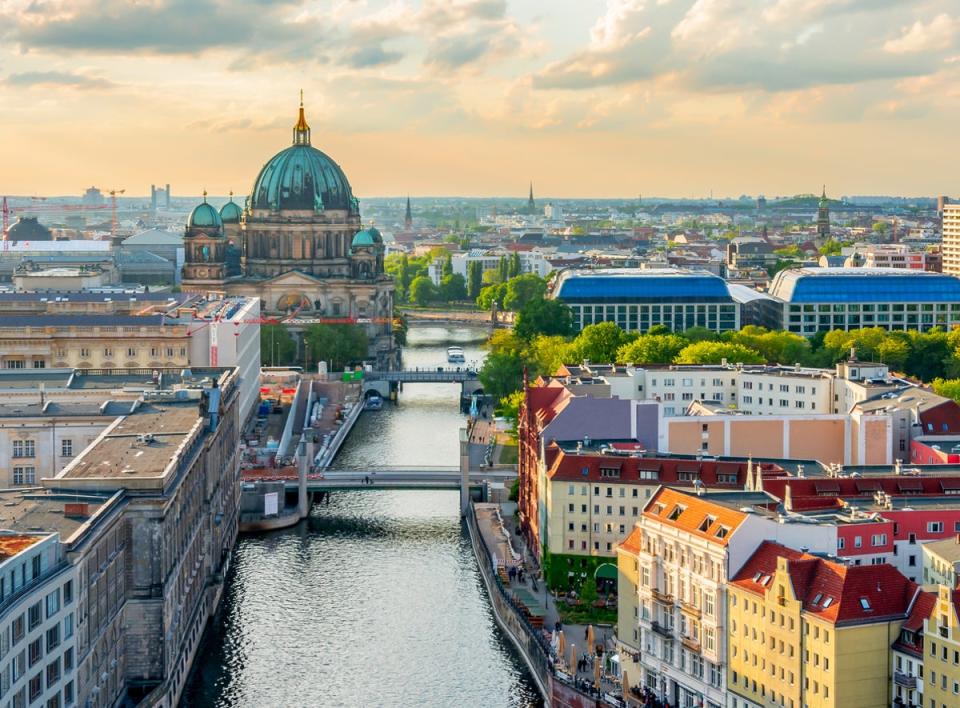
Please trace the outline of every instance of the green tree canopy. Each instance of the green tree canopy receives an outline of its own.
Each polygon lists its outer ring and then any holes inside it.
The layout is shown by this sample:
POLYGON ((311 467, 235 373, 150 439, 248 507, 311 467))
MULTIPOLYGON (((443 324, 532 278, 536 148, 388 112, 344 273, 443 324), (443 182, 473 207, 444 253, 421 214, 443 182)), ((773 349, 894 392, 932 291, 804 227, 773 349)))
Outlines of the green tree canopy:
POLYGON ((296 342, 286 326, 279 324, 266 324, 260 326, 260 348, 263 365, 268 366, 282 366, 294 363, 297 356, 297 347, 296 342))
POLYGON ((613 322, 603 322, 586 326, 572 342, 572 354, 576 357, 578 362, 586 360, 598 363, 608 363, 616 361, 617 351, 634 338, 622 330, 613 322))
POLYGON ((499 401, 511 393, 518 390, 522 387, 522 379, 525 362, 518 353, 493 351, 487 357, 479 373, 479 378, 484 388, 484 392, 499 401))
POLYGON ((570 361, 572 349, 571 343, 561 336, 547 336, 541 335, 533 339, 524 351, 524 357, 529 363, 530 375, 554 375, 561 365, 570 361))
POLYGON ((443 276, 439 289, 439 298, 446 302, 466 300, 467 296, 467 291, 465 278, 461 275, 457 274, 451 274, 443 276))
POLYGON ((542 299, 546 293, 546 281, 534 274, 524 274, 512 278, 506 283, 505 294, 501 303, 505 309, 515 312, 520 310, 529 302, 535 299, 542 299))
POLYGON ((932 383, 932 387, 935 393, 950 398, 955 401, 960 402, 960 379, 949 379, 937 378, 932 383))
POLYGON ((673 363, 680 364, 720 364, 724 358, 731 364, 737 363, 752 364, 764 363, 763 358, 759 353, 742 345, 727 342, 701 341, 689 345, 679 352, 673 363))
POLYGON ((366 358, 368 351, 368 340, 365 329, 361 326, 349 324, 313 324, 304 331, 304 339, 312 361, 327 361, 331 371, 343 370, 346 365, 359 362, 366 358))
POLYGON ((499 310, 503 308, 503 303, 506 293, 506 285, 501 283, 495 283, 482 288, 479 295, 476 300, 477 306, 484 310, 491 310, 495 304, 499 310))
POLYGON ((432 280, 427 275, 419 275, 410 283, 409 300, 419 306, 424 306, 436 300, 438 296, 438 291, 432 280))
POLYGON ((483 285, 483 269, 481 261, 469 261, 467 269, 467 292, 468 298, 475 300, 479 295, 483 285))
POLYGON ((518 312, 515 320, 514 329, 517 334, 525 339, 530 339, 537 335, 560 336, 568 336, 573 333, 572 315, 569 307, 561 301, 553 299, 534 299, 529 302, 518 312))
POLYGON ((616 361, 620 363, 633 364, 668 364, 673 362, 676 356, 691 343, 682 336, 672 334, 648 335, 640 337, 620 347, 617 353, 616 361))
POLYGON ((727 336, 727 341, 742 345, 759 353, 766 362, 788 365, 798 363, 806 365, 811 361, 811 349, 809 341, 800 335, 786 331, 770 331, 762 327, 748 325, 739 331, 731 333, 727 336))

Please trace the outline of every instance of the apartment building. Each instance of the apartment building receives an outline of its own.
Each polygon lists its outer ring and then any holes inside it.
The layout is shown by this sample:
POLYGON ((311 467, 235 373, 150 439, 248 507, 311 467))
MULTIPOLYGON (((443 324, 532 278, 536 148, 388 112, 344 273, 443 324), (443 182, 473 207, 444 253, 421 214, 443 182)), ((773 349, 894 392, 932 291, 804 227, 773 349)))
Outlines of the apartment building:
MULTIPOLYGON (((69 566, 77 572, 76 704, 93 708, 142 703, 163 708, 177 706, 204 627, 218 605, 236 533, 239 497, 238 424, 239 392, 236 369, 193 370, 190 376, 161 371, 169 386, 141 390, 135 405, 114 419, 56 475, 41 478, 42 489, 0 492, 0 527, 23 533, 37 529, 59 534, 69 566)), ((122 375, 87 374, 86 385, 109 398, 112 385, 123 390, 122 375)), ((128 385, 141 381, 137 374, 127 374, 128 385)))
MULTIPOLYGON (((467 278, 469 264, 479 262, 483 271, 496 271, 502 258, 511 258, 515 252, 503 249, 472 249, 464 253, 459 253, 451 255, 451 264, 453 272, 467 278)), ((521 266, 521 274, 534 274, 544 278, 554 269, 541 251, 533 250, 516 251, 519 255, 521 266)), ((440 269, 432 265, 430 274, 439 285, 440 269)))
POLYGON ((905 708, 927 708, 923 698, 924 688, 924 644, 925 640, 924 627, 936 603, 936 593, 921 591, 913 605, 908 616, 901 626, 899 633, 891 646, 891 694, 893 698, 892 706, 905 708))
POLYGON ((546 525, 541 529, 541 544, 544 551, 544 573, 551 588, 575 587, 587 577, 599 579, 616 577, 617 544, 631 532, 643 508, 661 484, 679 487, 737 490, 744 487, 750 462, 744 461, 711 461, 653 456, 638 456, 630 451, 639 445, 614 444, 602 451, 594 449, 563 449, 554 442, 547 450, 547 464, 543 483, 546 525))
POLYGON ((919 593, 919 587, 889 565, 851 567, 776 543, 764 541, 729 582, 727 598, 728 623, 726 629, 728 648, 727 683, 729 694, 728 708, 759 708, 772 705, 790 708, 809 706, 856 708, 885 708, 891 705, 890 660, 891 637, 897 637, 919 593))
POLYGON ((944 585, 951 588, 957 588, 960 574, 960 524, 956 524, 959 528, 949 536, 940 540, 928 542, 922 545, 923 578, 922 583, 927 584, 944 585))
POLYGON ((0 530, 0 698, 7 707, 35 705, 58 708, 77 705, 78 697, 77 687, 78 570, 67 562, 58 535, 53 533, 0 530))
MULTIPOLYGON (((628 661, 623 666, 661 699, 677 706, 715 708, 726 705, 725 670, 728 661, 726 644, 727 584, 763 541, 770 539, 826 552, 836 546, 835 527, 778 516, 773 498, 763 493, 710 491, 690 493, 662 486, 650 499, 637 523, 640 536, 618 550, 618 565, 637 563, 638 662, 628 661)), ((622 638, 635 636, 626 627, 634 608, 633 601, 621 597, 618 624, 622 638)))
POLYGON ((942 236, 943 272, 952 275, 960 275, 960 204, 948 204, 944 204, 942 219, 942 236))
POLYGON ((930 708, 952 708, 960 704, 960 618, 958 618, 958 606, 960 599, 955 588, 950 586, 938 585, 936 591, 936 599, 932 610, 924 622, 923 653, 923 674, 926 678, 922 691, 923 699, 930 708))

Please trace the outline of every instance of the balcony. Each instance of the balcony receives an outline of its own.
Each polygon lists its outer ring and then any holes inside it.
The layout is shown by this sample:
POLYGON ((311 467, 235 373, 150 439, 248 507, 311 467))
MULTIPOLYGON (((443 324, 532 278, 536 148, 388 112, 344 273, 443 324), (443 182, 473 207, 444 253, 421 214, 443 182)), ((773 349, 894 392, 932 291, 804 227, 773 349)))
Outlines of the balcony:
POLYGON ((696 639, 691 637, 683 636, 681 638, 681 644, 686 648, 691 651, 699 653, 701 650, 701 643, 696 639))
POLYGON ((679 604, 681 612, 682 612, 688 616, 698 619, 700 619, 702 615, 701 609, 681 600, 679 604))
POLYGON ((666 592, 658 590, 657 588, 653 588, 652 593, 654 600, 663 604, 669 605, 673 605, 674 599, 672 595, 666 592))
POLYGON ((674 638, 673 633, 673 629, 656 621, 651 622, 651 627, 654 632, 662 637, 672 640, 674 638))
POLYGON ((916 675, 894 670, 894 684, 910 689, 916 689, 917 685, 917 679, 916 675))

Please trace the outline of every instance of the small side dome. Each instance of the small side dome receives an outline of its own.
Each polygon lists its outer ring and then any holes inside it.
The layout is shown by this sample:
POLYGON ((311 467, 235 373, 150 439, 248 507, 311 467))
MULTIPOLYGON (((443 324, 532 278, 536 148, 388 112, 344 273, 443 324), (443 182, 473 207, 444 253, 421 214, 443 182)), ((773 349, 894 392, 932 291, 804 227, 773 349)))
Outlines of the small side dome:
POLYGON ((219 213, 214 207, 207 203, 204 197, 204 202, 196 207, 190 215, 187 221, 187 228, 221 228, 223 223, 219 213))
POLYGON ((39 222, 37 217, 20 217, 16 223, 9 228, 6 238, 9 241, 49 241, 53 240, 52 232, 49 229, 39 222))
POLYGON ((372 247, 382 242, 382 238, 377 230, 371 227, 360 231, 355 234, 351 244, 351 248, 354 249, 362 247, 372 247))
POLYGON ((222 207, 219 213, 222 223, 229 224, 239 223, 241 218, 242 212, 241 208, 232 199, 222 207))

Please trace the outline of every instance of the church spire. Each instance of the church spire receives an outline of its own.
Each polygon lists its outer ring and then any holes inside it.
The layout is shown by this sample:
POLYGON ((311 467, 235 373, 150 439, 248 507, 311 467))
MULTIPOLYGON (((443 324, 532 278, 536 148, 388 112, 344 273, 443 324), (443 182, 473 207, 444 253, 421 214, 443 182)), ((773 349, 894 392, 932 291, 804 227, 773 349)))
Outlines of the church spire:
POLYGON ((306 121, 305 116, 303 100, 303 91, 301 88, 300 93, 300 100, 298 120, 293 130, 293 145, 310 145, 310 128, 306 121))
POLYGON ((408 194, 406 201, 405 220, 405 229, 410 230, 412 227, 412 219, 411 202, 408 194))
POLYGON ((535 209, 535 204, 533 191, 532 180, 530 183, 528 203, 528 209, 530 213, 533 213, 535 209))

